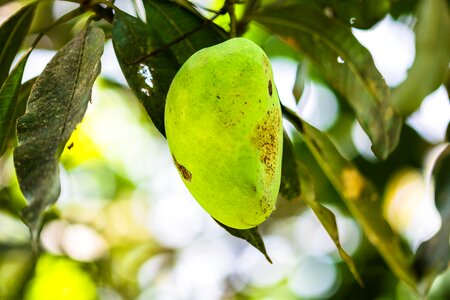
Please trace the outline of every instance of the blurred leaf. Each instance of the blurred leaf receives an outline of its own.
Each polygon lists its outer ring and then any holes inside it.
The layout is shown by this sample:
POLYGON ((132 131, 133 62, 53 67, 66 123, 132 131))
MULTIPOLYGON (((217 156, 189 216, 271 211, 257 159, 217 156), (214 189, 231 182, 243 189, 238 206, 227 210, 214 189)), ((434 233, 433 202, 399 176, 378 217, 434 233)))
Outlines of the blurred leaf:
POLYGON ((280 190, 279 192, 286 200, 291 201, 295 199, 299 199, 301 192, 300 179, 297 170, 297 164, 296 160, 293 146, 291 141, 289 137, 284 130, 283 137, 283 145, 282 168, 280 190))
POLYGON ((304 54, 322 73, 330 85, 340 94, 345 97, 354 110, 360 123, 369 136, 372 142, 372 149, 379 158, 384 159, 390 154, 397 145, 402 123, 401 119, 396 113, 390 102, 389 90, 383 78, 376 68, 369 51, 362 46, 353 35, 349 28, 333 18, 327 18, 320 10, 314 9, 307 5, 298 4, 284 7, 271 7, 264 10, 253 18, 281 37, 291 46, 304 54))
POLYGON ((356 28, 367 29, 371 27, 383 18, 389 11, 391 3, 391 0, 367 0, 363 1, 359 0, 348 0, 344 1, 340 0, 319 0, 318 3, 322 9, 327 10, 327 8, 332 15, 346 24, 356 28))
POLYGON ((447 146, 436 161, 433 172, 435 180, 435 203, 441 217, 442 223, 440 230, 430 239, 420 245, 414 260, 414 267, 424 293, 428 292, 434 280, 437 276, 448 268, 450 259, 450 246, 449 242, 450 230, 450 145, 447 146))
MULTIPOLYGON (((38 33, 44 31, 52 25, 55 20, 55 16, 53 12, 53 7, 55 3, 55 0, 46 0, 42 1, 36 1, 36 6, 33 20, 31 24, 29 32, 32 33, 38 33)), ((72 35, 68 32, 66 32, 66 35, 72 35)), ((49 33, 47 31, 46 35, 49 33)))
POLYGON ((367 181, 354 165, 344 159, 339 153, 336 148, 326 135, 299 118, 295 113, 284 107, 283 108, 283 114, 298 130, 301 134, 307 146, 311 151, 322 169, 338 193, 341 195, 342 199, 353 216, 360 224, 370 242, 376 247, 394 273, 402 280, 410 286, 415 288, 415 281, 408 263, 409 253, 405 253, 401 246, 399 238, 392 230, 388 223, 383 218, 377 195, 371 183, 367 181))
POLYGON ((400 113, 405 116, 410 114, 419 108, 424 98, 439 87, 446 80, 450 58, 450 7, 445 0, 422 0, 418 8, 418 18, 416 30, 416 57, 413 65, 409 71, 407 79, 394 90, 392 97, 392 102, 400 113))
POLYGON ((364 286, 363 282, 350 255, 347 254, 340 243, 339 234, 335 216, 332 211, 319 203, 316 199, 316 194, 313 182, 308 169, 298 161, 297 166, 297 171, 300 176, 302 189, 302 198, 313 211, 329 235, 338 250, 340 256, 347 266, 360 286, 364 286))
POLYGON ((409 15, 414 14, 415 9, 419 1, 420 0, 391 0, 391 4, 390 15, 397 19, 398 18, 403 15, 409 15))
MULTIPOLYGON (((448 95, 450 95, 450 67, 447 71, 447 74, 445 82, 444 80, 444 85, 446 89, 448 95)), ((450 102, 450 99, 449 100, 450 102)))
POLYGON ((103 51, 104 35, 101 29, 89 26, 81 32, 69 43, 61 49, 57 53, 48 64, 34 85, 29 98, 25 115, 19 118, 17 124, 17 130, 19 143, 14 152, 14 162, 18 180, 22 192, 29 202, 29 206, 23 210, 23 217, 30 229, 35 247, 42 220, 43 213, 47 206, 55 202, 59 196, 60 188, 58 160, 65 144, 76 126, 81 120, 85 112, 91 96, 92 86, 100 71, 100 58, 103 51))
POLYGON ((23 202, 24 200, 15 196, 12 190, 12 187, 6 187, 1 189, 0 190, 0 209, 8 213, 12 216, 18 218, 20 218, 20 210, 27 204, 23 202))
POLYGON ((234 236, 245 240, 254 247, 258 250, 264 255, 268 262, 272 264, 272 262, 268 254, 265 247, 264 242, 258 231, 258 227, 255 227, 248 229, 243 230, 239 229, 232 228, 225 225, 214 219, 215 221, 229 233, 234 236))
POLYGON ((375 163, 369 161, 360 156, 356 157, 353 161, 358 167, 360 171, 368 177, 376 185, 379 190, 384 190, 392 174, 396 173, 401 168, 410 167, 419 169, 423 167, 423 159, 433 147, 433 145, 425 140, 412 128, 406 125, 402 130, 399 145, 391 155, 386 160, 375 163), (414 148, 410 146, 414 144, 414 148))
POLYGON ((10 138, 14 134, 16 121, 19 116, 24 112, 26 104, 26 99, 18 97, 21 87, 21 83, 24 70, 28 57, 31 52, 29 52, 25 55, 24 55, 7 78, 0 90, 0 157, 7 150, 10 138))
MULTIPOLYGON (((343 157, 347 160, 351 160, 357 156, 358 156, 358 152, 353 142, 352 133, 355 124, 355 120, 354 115, 348 112, 343 111, 342 107, 339 107, 340 112, 338 118, 334 124, 331 128, 327 129, 327 134, 334 143, 336 147, 343 157)), ((392 153, 388 158, 389 160, 392 156, 392 153)))
POLYGON ((261 32, 268 34, 268 37, 261 37, 260 44, 262 48, 268 57, 281 57, 289 59, 296 62, 302 60, 301 56, 297 50, 292 48, 279 38, 267 31, 265 27, 257 23, 249 23, 253 26, 250 28, 256 28, 261 32))
POLYGON ((9 72, 12 63, 20 47, 28 32, 36 5, 37 2, 33 2, 20 10, 3 23, 0 28, 0 86, 2 86, 9 72))
POLYGON ((308 75, 308 64, 305 60, 298 63, 295 81, 294 83, 293 92, 294 97, 297 103, 298 104, 303 93, 305 88, 305 83, 307 79, 308 75))
POLYGON ((120 11, 116 11, 113 26, 113 41, 116 54, 123 72, 131 88, 145 108, 157 129, 165 136, 164 121, 165 98, 173 78, 180 67, 190 56, 200 49, 217 44, 225 40, 225 33, 219 28, 188 9, 170 1, 154 0, 144 1, 147 17, 147 24, 120 11))

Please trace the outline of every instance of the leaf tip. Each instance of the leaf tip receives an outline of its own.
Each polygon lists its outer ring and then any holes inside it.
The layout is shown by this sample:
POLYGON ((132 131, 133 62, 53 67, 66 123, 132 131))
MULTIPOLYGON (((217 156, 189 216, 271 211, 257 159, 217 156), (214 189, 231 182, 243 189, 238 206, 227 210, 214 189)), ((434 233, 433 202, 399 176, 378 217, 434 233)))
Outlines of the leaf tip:
POLYGON ((258 227, 257 226, 252 228, 246 229, 237 229, 229 227, 225 225, 213 218, 217 223, 229 233, 234 236, 245 240, 251 245, 263 254, 264 256, 270 264, 274 264, 273 263, 266 250, 264 242, 261 236, 258 231, 258 227))

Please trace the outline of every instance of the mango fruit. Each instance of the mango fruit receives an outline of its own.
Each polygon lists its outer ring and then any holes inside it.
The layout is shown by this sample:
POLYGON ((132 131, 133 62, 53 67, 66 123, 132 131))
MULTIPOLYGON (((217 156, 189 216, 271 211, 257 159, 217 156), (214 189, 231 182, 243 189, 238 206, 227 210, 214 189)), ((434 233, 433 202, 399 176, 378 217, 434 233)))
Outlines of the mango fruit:
POLYGON ((266 220, 274 209, 281 178, 281 167, 283 136, 281 109, 270 62, 263 50, 253 42, 244 38, 234 38, 217 45, 200 50, 191 56, 182 66, 172 81, 166 100, 165 113, 165 124, 166 136, 173 160, 185 184, 198 203, 216 220, 227 226, 238 229, 246 229, 254 227, 266 220))

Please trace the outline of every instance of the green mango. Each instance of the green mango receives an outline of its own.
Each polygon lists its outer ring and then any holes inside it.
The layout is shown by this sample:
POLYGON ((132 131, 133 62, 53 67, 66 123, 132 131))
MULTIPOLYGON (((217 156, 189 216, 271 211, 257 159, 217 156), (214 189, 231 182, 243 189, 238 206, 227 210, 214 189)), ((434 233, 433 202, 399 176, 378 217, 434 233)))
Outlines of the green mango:
POLYGON ((274 84, 272 69, 269 59, 261 48, 250 40, 242 38, 234 38, 220 44, 198 51, 187 60, 177 73, 171 84, 167 97, 165 109, 165 127, 168 144, 175 164, 185 184, 193 196, 212 217, 223 224, 236 229, 246 229, 254 227, 265 221, 274 209, 280 185, 283 136, 282 117, 278 94, 274 84))

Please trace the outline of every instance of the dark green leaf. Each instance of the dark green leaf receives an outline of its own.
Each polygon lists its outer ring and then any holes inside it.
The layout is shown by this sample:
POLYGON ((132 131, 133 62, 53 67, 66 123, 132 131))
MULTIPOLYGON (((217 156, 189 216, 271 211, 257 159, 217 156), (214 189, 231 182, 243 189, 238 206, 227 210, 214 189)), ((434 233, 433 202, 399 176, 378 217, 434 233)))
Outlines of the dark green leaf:
POLYGON ((450 8, 445 0, 422 0, 418 8, 418 21, 416 29, 416 58, 406 80, 394 90, 392 97, 392 101, 400 113, 404 115, 408 115, 418 109, 424 98, 439 87, 446 80, 450 58, 450 8))
POLYGON ((174 57, 170 51, 162 51, 144 59, 142 62, 137 63, 135 62, 152 52, 163 47, 163 43, 159 39, 154 37, 154 30, 140 20, 129 15, 123 12, 117 11, 114 20, 112 34, 114 49, 123 73, 129 85, 139 100, 144 106, 156 128, 165 136, 164 121, 164 115, 165 99, 171 82, 179 67, 174 57))
POLYGON ((188 9, 170 1, 144 1, 147 17, 147 24, 118 10, 113 25, 113 44, 122 70, 131 88, 145 108, 157 129, 165 136, 164 121, 165 98, 173 78, 180 67, 190 56, 200 49, 217 44, 225 40, 225 34, 219 27, 204 19, 188 9))
POLYGON ((18 118, 22 116, 25 113, 26 109, 27 101, 31 92, 31 90, 37 78, 38 77, 35 77, 22 84, 20 88, 19 94, 17 100, 17 106, 15 110, 15 115, 13 118, 14 120, 13 129, 10 133, 9 139, 9 143, 6 147, 13 147, 17 144, 16 129, 16 125, 18 118))
POLYGON ((193 54, 199 50, 222 42, 228 38, 227 34, 219 27, 205 19, 198 14, 194 13, 194 10, 190 10, 171 1, 163 0, 144 0, 144 5, 146 12, 146 18, 148 26, 152 28, 158 28, 154 32, 165 45, 171 44, 170 49, 180 65, 181 65, 193 54))
POLYGON ((394 233, 389 225, 383 217, 380 206, 377 194, 373 186, 358 170, 354 165, 347 161, 341 156, 336 148, 326 135, 299 118, 295 113, 284 107, 283 108, 283 114, 298 130, 301 134, 307 146, 334 187, 341 197, 351 213, 361 226, 370 242, 376 247, 394 273, 402 280, 410 286, 415 288, 415 280, 412 274, 408 261, 410 254, 405 252, 400 243, 400 238, 394 233))
POLYGON ((7 78, 0 90, 0 157, 7 150, 9 142, 15 131, 15 126, 17 118, 23 113, 26 103, 23 98, 18 97, 21 87, 21 83, 24 70, 30 51, 27 54, 23 56, 19 62, 7 78))
POLYGON ((353 275, 360 285, 363 286, 362 280, 350 255, 344 250, 340 242, 338 229, 335 216, 329 209, 319 203, 316 199, 316 194, 313 182, 308 169, 298 161, 297 166, 297 171, 300 176, 302 191, 302 199, 313 211, 327 232, 337 248, 340 256, 346 264, 353 275))
POLYGON ((86 110, 93 84, 100 71, 100 58, 103 51, 104 34, 101 29, 93 27, 87 27, 70 42, 58 52, 48 64, 34 85, 27 106, 26 113, 17 121, 18 146, 14 152, 14 161, 18 180, 22 192, 29 202, 28 207, 23 210, 23 218, 30 228, 35 246, 42 221, 43 213, 47 206, 55 202, 60 194, 59 169, 58 160, 64 146, 76 126, 81 120, 86 110))
POLYGON ((340 0, 319 0, 318 5, 332 16, 337 18, 344 23, 356 28, 367 29, 371 27, 379 21, 389 12, 391 1, 389 0, 367 0, 363 1, 359 0, 348 0, 344 1, 340 0))
POLYGON ((278 35, 290 45, 305 55, 321 72, 331 86, 349 102, 362 126, 369 136, 372 142, 372 149, 377 156, 384 160, 397 145, 402 123, 401 119, 396 113, 390 101, 389 90, 383 78, 376 68, 369 52, 356 39, 349 28, 335 19, 326 17, 321 10, 314 9, 307 5, 298 4, 284 7, 271 7, 254 16, 255 20, 265 26, 278 35))
POLYGON ((215 221, 229 233, 234 236, 245 240, 263 254, 269 263, 273 263, 269 257, 265 248, 264 242, 258 231, 258 227, 254 227, 249 229, 242 230, 229 227, 225 225, 214 219, 215 221))
POLYGON ((441 273, 447 269, 450 261, 450 246, 449 242, 450 230, 450 144, 445 149, 440 155, 434 166, 433 174, 435 179, 435 203, 441 217, 442 223, 440 230, 429 240, 420 245, 414 260, 414 267, 424 292, 428 291, 435 278, 441 273))
POLYGON ((37 2, 33 2, 20 10, 3 23, 0 29, 0 87, 3 84, 9 72, 12 63, 23 41, 27 34, 33 18, 33 15, 37 2))
POLYGON ((295 199, 300 199, 301 189, 299 176, 297 170, 297 164, 296 160, 293 146, 291 141, 289 137, 284 131, 283 144, 282 170, 280 189, 280 194, 287 200, 291 201, 295 199))

